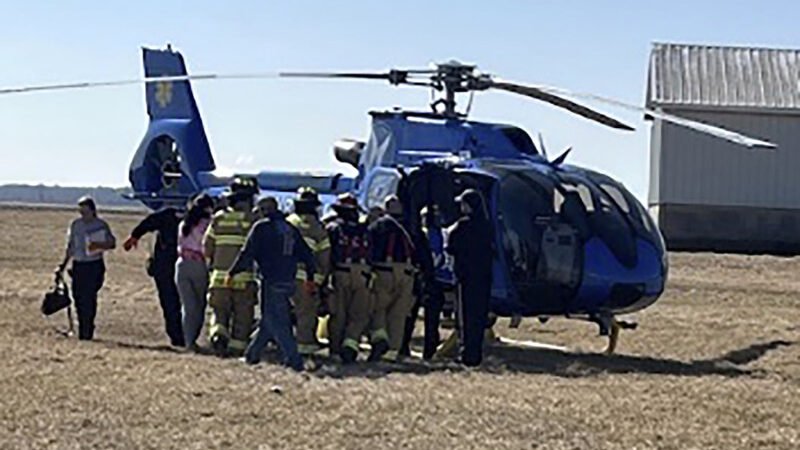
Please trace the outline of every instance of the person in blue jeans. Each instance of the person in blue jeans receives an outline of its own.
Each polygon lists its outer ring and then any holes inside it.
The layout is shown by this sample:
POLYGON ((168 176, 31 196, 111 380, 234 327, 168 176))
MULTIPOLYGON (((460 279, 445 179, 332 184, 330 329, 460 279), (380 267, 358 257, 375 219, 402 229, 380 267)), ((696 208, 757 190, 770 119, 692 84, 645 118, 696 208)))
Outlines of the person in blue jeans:
POLYGON ((261 317, 257 335, 247 348, 244 360, 249 364, 257 364, 270 338, 275 340, 282 354, 284 365, 299 371, 303 369, 303 360, 298 352, 297 343, 292 331, 290 312, 290 299, 295 289, 295 279, 298 262, 304 263, 306 270, 306 281, 302 286, 309 294, 313 294, 316 288, 313 279, 316 268, 312 252, 297 229, 286 221, 278 208, 277 200, 271 196, 260 202, 267 217, 254 224, 243 247, 229 271, 226 283, 235 275, 251 268, 254 262, 257 264, 261 283, 261 317))

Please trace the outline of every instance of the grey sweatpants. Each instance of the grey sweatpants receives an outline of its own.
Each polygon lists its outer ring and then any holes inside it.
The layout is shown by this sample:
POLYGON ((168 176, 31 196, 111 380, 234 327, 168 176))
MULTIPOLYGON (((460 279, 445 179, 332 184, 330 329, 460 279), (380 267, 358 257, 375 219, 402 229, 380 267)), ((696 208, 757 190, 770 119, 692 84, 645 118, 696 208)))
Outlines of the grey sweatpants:
POLYGON ((186 346, 194 345, 201 332, 204 322, 209 280, 208 270, 205 262, 186 260, 180 258, 176 264, 176 282, 182 306, 182 323, 186 346))

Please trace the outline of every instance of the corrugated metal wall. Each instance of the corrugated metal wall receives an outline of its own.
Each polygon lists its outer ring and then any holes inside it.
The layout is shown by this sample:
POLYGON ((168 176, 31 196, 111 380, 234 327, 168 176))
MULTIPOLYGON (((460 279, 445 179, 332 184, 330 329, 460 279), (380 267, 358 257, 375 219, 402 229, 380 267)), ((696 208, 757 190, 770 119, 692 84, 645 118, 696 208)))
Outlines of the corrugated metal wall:
POLYGON ((684 105, 699 105, 723 107, 749 107, 796 110, 800 108, 800 94, 797 77, 800 72, 800 50, 681 44, 655 43, 651 52, 649 72, 647 101, 649 106, 684 105))
POLYGON ((651 174, 649 200, 650 205, 672 204, 734 206, 800 209, 800 115, 756 114, 725 112, 705 112, 674 109, 668 112, 738 131, 773 142, 780 147, 776 150, 748 149, 695 131, 665 123, 654 123, 651 137, 651 174))

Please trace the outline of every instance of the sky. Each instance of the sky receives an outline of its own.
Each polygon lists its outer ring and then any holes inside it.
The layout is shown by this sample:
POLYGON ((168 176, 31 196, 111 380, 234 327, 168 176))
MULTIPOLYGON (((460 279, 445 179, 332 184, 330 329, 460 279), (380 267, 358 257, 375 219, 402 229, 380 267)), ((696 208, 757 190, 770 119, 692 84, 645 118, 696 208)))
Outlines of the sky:
MULTIPOLYGON (((453 59, 478 64, 481 70, 512 80, 596 93, 643 106, 649 50, 654 41, 800 48, 800 2, 784 1, 506 1, 290 1, 142 1, 130 2, 89 1, 3 1, 0 19, 0 88, 42 83, 135 78, 142 74, 140 46, 162 47, 169 43, 184 54, 190 73, 295 70, 383 70, 393 67, 427 67, 429 63, 453 59)), ((353 173, 333 158, 332 143, 341 137, 366 138, 369 128, 367 111, 399 106, 426 110, 430 93, 424 89, 398 88, 378 82, 346 81, 251 80, 197 82, 193 86, 218 167, 242 171, 315 169, 353 173)), ((21 182, 80 186, 127 186, 128 164, 147 127, 143 86, 0 96, 0 184, 21 182)), ((506 93, 478 93, 470 117, 519 125, 534 136, 541 131, 551 155, 573 146, 569 162, 602 171, 623 182, 640 200, 647 197, 649 126, 639 115, 597 105, 599 109, 638 127, 634 133, 611 130, 549 106, 506 93)))

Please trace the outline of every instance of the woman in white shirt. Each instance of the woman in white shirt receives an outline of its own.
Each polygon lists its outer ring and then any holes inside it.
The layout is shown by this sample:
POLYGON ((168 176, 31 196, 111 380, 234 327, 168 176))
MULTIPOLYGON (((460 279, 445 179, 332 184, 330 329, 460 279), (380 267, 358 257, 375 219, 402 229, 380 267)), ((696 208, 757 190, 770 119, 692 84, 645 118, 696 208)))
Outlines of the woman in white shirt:
POLYGON ((197 345, 196 341, 203 328, 209 279, 207 267, 203 249, 203 238, 210 221, 213 211, 213 199, 205 194, 195 199, 184 219, 179 225, 178 246, 179 259, 176 264, 176 283, 182 305, 182 324, 186 347, 196 351, 197 345))
POLYGON ((104 252, 115 248, 116 240, 108 224, 97 216, 96 204, 91 197, 86 196, 79 199, 78 204, 81 217, 74 220, 70 225, 67 238, 67 247, 64 260, 57 270, 62 273, 71 259, 73 264, 70 273, 72 280, 72 290, 78 317, 80 340, 93 340, 97 307, 97 294, 104 284, 105 276, 104 252))

